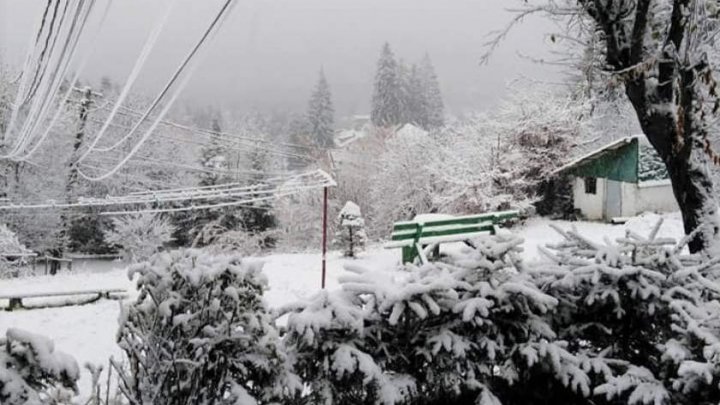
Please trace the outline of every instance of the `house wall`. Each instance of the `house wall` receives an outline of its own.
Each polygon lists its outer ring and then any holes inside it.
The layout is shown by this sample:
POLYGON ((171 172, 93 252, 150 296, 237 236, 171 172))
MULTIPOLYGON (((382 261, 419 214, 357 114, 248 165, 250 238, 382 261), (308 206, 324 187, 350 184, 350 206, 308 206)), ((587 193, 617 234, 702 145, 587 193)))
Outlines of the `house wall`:
POLYGON ((574 207, 580 210, 582 215, 587 219, 596 220, 603 218, 603 213, 605 193, 605 179, 599 178, 597 180, 597 190, 596 194, 585 194, 584 179, 581 177, 575 177, 573 187, 574 207))
POLYGON ((629 216, 636 215, 646 211, 653 212, 669 212, 678 211, 679 207, 674 196, 669 179, 663 181, 655 181, 636 184, 628 183, 624 185, 623 202, 628 201, 632 201, 632 208, 628 213, 623 215, 629 216))

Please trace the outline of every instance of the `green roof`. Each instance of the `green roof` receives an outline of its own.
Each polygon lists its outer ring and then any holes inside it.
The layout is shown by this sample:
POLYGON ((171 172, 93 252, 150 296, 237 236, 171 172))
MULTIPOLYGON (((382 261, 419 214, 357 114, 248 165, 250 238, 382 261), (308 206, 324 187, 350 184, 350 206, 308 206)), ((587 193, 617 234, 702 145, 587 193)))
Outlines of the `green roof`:
POLYGON ((669 178, 667 171, 663 162, 652 146, 642 143, 639 136, 632 136, 615 141, 581 157, 561 167, 556 172, 582 177, 588 177, 605 178, 618 181, 637 183, 647 181, 661 180, 669 178))

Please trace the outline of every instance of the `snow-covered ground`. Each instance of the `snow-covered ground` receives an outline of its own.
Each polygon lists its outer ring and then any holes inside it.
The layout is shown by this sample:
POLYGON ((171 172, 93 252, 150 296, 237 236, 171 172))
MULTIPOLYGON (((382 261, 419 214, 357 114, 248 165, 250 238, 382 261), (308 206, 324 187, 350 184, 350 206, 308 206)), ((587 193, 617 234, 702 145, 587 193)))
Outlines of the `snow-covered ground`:
MULTIPOLYGON (((0 310, 0 334, 4 335, 7 328, 16 327, 47 336, 54 340, 56 348, 74 356, 81 363, 106 364, 109 356, 121 354, 114 342, 120 305, 117 301, 102 301, 87 305, 6 312, 0 310)), ((0 295, 13 292, 71 291, 75 290, 105 288, 120 288, 133 289, 133 283, 128 279, 123 264, 115 262, 96 262, 77 265, 71 274, 65 273, 54 276, 42 276, 0 281, 0 295)), ((279 254, 266 257, 264 271, 268 279, 270 288, 266 295, 266 301, 273 308, 313 294, 320 289, 320 254, 315 253, 299 254, 279 254)), ((575 225, 584 236, 602 243, 604 236, 613 239, 625 236, 626 228, 645 236, 661 217, 654 214, 646 214, 629 220, 626 225, 612 225, 600 223, 553 221, 556 225, 567 229, 575 225)), ((530 220, 515 231, 525 238, 524 255, 527 260, 539 260, 537 247, 544 244, 557 242, 562 238, 549 227, 550 220, 538 218, 530 220)), ((391 269, 400 259, 400 251, 383 249, 379 244, 368 249, 361 258, 352 262, 370 267, 391 269)), ((338 252, 331 252, 328 257, 327 274, 327 287, 331 289, 338 287, 338 278, 347 260, 341 257, 338 252)), ((662 217, 665 221, 659 235, 678 239, 683 236, 680 214, 670 214, 662 217)), ((81 381, 81 390, 87 392, 89 377, 86 372, 81 381)), ((7 302, 0 301, 0 305, 6 306, 7 302)))

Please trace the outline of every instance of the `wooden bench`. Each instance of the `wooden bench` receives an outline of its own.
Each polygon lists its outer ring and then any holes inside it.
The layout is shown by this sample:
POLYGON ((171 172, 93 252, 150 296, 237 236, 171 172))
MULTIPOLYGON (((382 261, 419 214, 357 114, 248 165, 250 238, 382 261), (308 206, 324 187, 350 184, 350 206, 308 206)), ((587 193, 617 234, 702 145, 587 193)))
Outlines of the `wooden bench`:
MULTIPOLYGON (((6 310, 11 311, 15 309, 26 308, 23 304, 23 299, 42 298, 47 298, 79 296, 93 296, 92 298, 81 303, 85 304, 97 301, 103 298, 110 299, 114 295, 122 296, 123 297, 127 296, 127 291, 124 289, 95 289, 93 290, 80 290, 74 291, 52 292, 22 293, 4 294, 0 294, 0 300, 8 300, 9 304, 6 310)), ((37 308, 39 308, 59 305, 45 305, 37 308)), ((64 305, 78 305, 78 303, 72 303, 64 305)))
POLYGON ((439 253, 439 244, 444 243, 467 241, 480 235, 495 234, 498 226, 519 216, 519 211, 510 211, 492 212, 483 214, 422 221, 415 220, 411 221, 395 222, 390 241, 385 244, 384 248, 402 248, 402 263, 412 262, 418 257, 423 264, 428 262, 428 255, 432 252, 439 253))

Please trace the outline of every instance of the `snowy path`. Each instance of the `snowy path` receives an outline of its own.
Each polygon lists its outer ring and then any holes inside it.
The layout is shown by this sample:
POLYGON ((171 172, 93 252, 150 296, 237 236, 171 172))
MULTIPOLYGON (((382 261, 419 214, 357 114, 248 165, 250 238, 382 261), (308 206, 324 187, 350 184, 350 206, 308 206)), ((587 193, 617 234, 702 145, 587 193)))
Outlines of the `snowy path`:
MULTIPOLYGON (((54 340, 57 348, 76 357, 80 365, 89 362, 96 364, 106 364, 109 356, 121 354, 115 343, 119 303, 115 301, 101 301, 94 304, 80 306, 8 312, 0 311, 0 334, 4 335, 7 328, 16 327, 47 336, 54 340)), ((314 294, 320 288, 320 254, 316 253, 279 254, 266 257, 264 271, 268 278, 270 288, 265 297, 270 306, 277 307, 314 294)), ((25 292, 62 291, 96 288, 123 288, 132 289, 133 283, 128 280, 122 264, 105 262, 76 267, 74 273, 9 280, 0 280, 0 294, 21 291, 25 292)), ((650 231, 659 217, 655 214, 631 219, 625 226, 596 223, 554 221, 564 229, 574 225, 586 236, 600 243, 605 235, 613 239, 624 236, 626 227, 644 235, 650 231)), ((525 258, 531 260, 538 259, 537 246, 559 241, 560 237, 548 225, 550 221, 543 219, 532 219, 516 232, 525 238, 525 258)), ((400 253, 396 250, 385 250, 377 245, 353 263, 370 266, 380 266, 390 268, 399 261, 400 253)), ((347 259, 341 258, 337 252, 331 252, 328 257, 328 272, 327 285, 329 289, 338 288, 337 280, 347 259)), ((666 216, 665 224, 661 230, 661 235, 678 238, 682 236, 682 225, 678 214, 666 216)), ((81 382, 81 391, 87 392, 89 379, 86 372, 81 382)))

